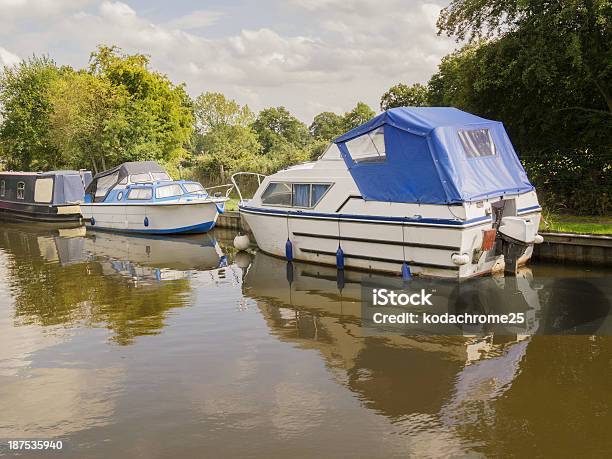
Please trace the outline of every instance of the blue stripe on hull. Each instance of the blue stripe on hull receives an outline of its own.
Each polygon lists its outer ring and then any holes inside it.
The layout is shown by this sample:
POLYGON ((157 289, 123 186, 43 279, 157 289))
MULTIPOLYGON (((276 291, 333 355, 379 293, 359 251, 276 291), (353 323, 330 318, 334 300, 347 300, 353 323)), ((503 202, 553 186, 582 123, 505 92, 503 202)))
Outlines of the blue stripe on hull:
POLYGON ((209 231, 214 228, 216 222, 212 221, 199 224, 183 227, 167 229, 132 229, 112 228, 104 227, 88 224, 87 227, 91 229, 115 232, 146 234, 189 234, 204 233, 209 231))
POLYGON ((281 216, 304 217, 332 219, 339 220, 350 220, 377 221, 393 223, 408 223, 417 224, 425 226, 447 226, 460 227, 478 223, 491 222, 491 216, 483 216, 464 221, 460 220, 455 220, 435 218, 420 218, 398 217, 367 215, 321 213, 317 212, 289 211, 265 208, 261 208, 246 206, 239 206, 239 210, 249 213, 268 214, 281 216))

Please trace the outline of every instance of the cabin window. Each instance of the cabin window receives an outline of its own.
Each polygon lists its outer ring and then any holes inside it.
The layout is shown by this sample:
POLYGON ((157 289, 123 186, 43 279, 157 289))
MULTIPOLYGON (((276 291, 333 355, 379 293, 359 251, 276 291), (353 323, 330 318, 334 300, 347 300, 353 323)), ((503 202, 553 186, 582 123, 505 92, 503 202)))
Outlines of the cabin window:
POLYGON ((127 198, 129 200, 150 200, 152 197, 152 188, 134 188, 129 191, 127 198))
POLYGON ((110 189, 115 185, 118 179, 119 173, 118 172, 105 176, 104 176, 97 179, 95 195, 96 198, 105 197, 110 189))
POLYGON ((23 200, 24 198, 25 187, 25 183, 23 182, 18 182, 17 186, 17 190, 16 195, 17 199, 19 199, 23 200))
POLYGON ((311 199, 311 207, 315 207, 325 194, 331 185, 327 184, 312 184, 311 199))
POLYGON ((293 184, 293 199, 292 203, 294 207, 310 207, 310 188, 311 188, 310 184, 293 184))
POLYGON ((182 188, 177 184, 172 184, 174 185, 169 185, 157 188, 155 193, 157 198, 165 198, 179 196, 184 194, 182 188))
POLYGON ((198 183, 187 183, 183 185, 186 190, 188 193, 192 193, 205 192, 205 191, 202 185, 198 183))
POLYGON ((130 175, 130 182, 135 183, 150 182, 151 180, 149 173, 142 173, 138 174, 134 174, 130 175))
POLYGON ((5 180, 1 180, 3 181, 0 181, 0 197, 4 197, 6 189, 5 180))
POLYGON ((474 129, 472 130, 458 130, 458 135, 465 153, 468 158, 474 158, 492 156, 496 154, 495 145, 491 133, 489 129, 474 129))
POLYGON ((292 202, 292 187, 290 183, 280 183, 276 182, 274 183, 270 183, 262 195, 262 203, 264 204, 284 206, 291 206, 292 202))
POLYGON ((293 198, 292 205, 295 207, 301 207, 310 208, 315 207, 325 194, 330 187, 330 184, 293 184, 293 198))
POLYGON ((154 181, 161 181, 172 180, 170 176, 167 173, 163 172, 152 172, 151 174, 154 181))
POLYGON ((40 178, 35 181, 34 197, 34 201, 38 203, 51 203, 53 194, 53 185, 54 181, 53 178, 40 178))
POLYGON ((345 144, 352 158, 356 162, 378 162, 386 160, 386 155, 384 139, 384 127, 381 127, 348 141, 345 144))
POLYGON ((263 204, 309 208, 315 207, 331 186, 330 184, 275 183, 271 183, 264 192, 261 199, 263 204))

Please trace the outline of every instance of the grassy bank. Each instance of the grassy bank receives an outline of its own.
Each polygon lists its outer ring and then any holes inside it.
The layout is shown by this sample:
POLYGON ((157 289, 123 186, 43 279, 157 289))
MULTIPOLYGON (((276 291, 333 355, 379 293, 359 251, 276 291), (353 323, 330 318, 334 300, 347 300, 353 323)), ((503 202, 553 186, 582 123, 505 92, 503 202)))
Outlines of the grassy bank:
POLYGON ((228 201, 227 202, 225 208, 226 211, 238 211, 238 205, 239 199, 235 198, 232 198, 228 201))
POLYGON ((604 217, 578 216, 566 214, 554 214, 543 212, 542 219, 540 225, 540 231, 547 232, 557 232, 583 234, 602 235, 612 235, 612 217, 604 217))

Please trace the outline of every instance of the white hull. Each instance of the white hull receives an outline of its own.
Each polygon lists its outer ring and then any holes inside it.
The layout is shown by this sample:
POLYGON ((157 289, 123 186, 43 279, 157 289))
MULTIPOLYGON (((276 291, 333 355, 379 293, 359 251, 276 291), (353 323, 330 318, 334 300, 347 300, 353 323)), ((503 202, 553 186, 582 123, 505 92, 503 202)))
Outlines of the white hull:
MULTIPOLYGON (((241 208, 242 213, 254 236, 260 249, 275 256, 286 257, 286 239, 292 241, 293 259, 336 266, 336 253, 340 245, 344 254, 345 267, 373 271, 379 271, 400 274, 404 260, 409 266, 412 274, 437 277, 464 278, 504 270, 504 257, 493 250, 479 254, 478 250, 482 245, 483 231, 492 228, 491 219, 462 226, 451 226, 408 223, 328 217, 324 218, 275 215, 241 208), (470 262, 460 266, 455 264, 452 259, 453 254, 469 254, 470 262)), ((534 248, 530 245, 519 260, 519 264, 525 264, 531 257, 534 248)), ((524 215, 539 224, 540 210, 524 215)))
POLYGON ((169 203, 165 202, 145 204, 127 204, 107 203, 81 204, 81 211, 88 227, 92 229, 110 230, 134 233, 153 234, 200 233, 208 231, 214 227, 219 214, 217 206, 213 200, 195 200, 187 202, 175 202, 169 203))

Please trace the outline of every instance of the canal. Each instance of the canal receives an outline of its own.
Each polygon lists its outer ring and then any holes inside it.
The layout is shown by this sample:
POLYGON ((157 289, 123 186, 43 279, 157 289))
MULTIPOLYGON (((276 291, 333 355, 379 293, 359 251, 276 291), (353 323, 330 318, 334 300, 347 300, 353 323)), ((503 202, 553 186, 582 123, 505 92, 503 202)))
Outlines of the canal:
POLYGON ((585 280, 611 276, 610 270, 572 266, 533 264, 525 275, 532 288, 524 294, 528 302, 536 301, 549 315, 535 317, 546 334, 505 336, 417 336, 367 333, 360 322, 361 273, 348 273, 341 284, 334 269, 297 263, 289 275, 284 261, 261 254, 234 253, 229 232, 176 238, 144 238, 105 233, 85 233, 83 228, 62 229, 3 223, 0 229, 0 456, 9 455, 7 439, 60 439, 64 449, 53 457, 86 458, 129 457, 318 457, 561 456, 605 456, 612 448, 612 331, 608 317, 584 318, 584 309, 555 309, 553 303, 566 296, 563 278, 577 287, 576 298, 587 298, 581 306, 587 309, 592 289, 585 280))

